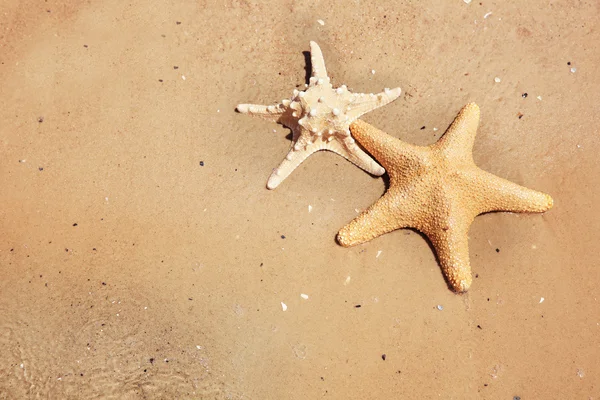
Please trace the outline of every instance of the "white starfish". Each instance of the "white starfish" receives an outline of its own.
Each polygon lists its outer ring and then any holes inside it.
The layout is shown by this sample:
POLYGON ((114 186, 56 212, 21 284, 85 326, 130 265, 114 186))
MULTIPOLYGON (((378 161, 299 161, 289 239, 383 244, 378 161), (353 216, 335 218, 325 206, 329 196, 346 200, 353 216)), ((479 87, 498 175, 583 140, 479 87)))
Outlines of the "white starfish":
POLYGON ((310 41, 311 53, 312 75, 305 91, 294 90, 292 98, 283 100, 278 104, 268 106, 249 104, 240 104, 236 107, 239 112, 258 116, 284 125, 291 129, 293 134, 291 149, 280 165, 272 173, 267 183, 267 188, 274 189, 299 165, 314 152, 321 150, 332 151, 344 157, 362 169, 376 176, 384 175, 385 170, 368 155, 358 147, 351 135, 349 128, 350 124, 364 114, 389 103, 399 97, 401 88, 388 89, 378 94, 356 94, 351 92, 343 85, 334 89, 327 74, 322 53, 318 45, 310 41))

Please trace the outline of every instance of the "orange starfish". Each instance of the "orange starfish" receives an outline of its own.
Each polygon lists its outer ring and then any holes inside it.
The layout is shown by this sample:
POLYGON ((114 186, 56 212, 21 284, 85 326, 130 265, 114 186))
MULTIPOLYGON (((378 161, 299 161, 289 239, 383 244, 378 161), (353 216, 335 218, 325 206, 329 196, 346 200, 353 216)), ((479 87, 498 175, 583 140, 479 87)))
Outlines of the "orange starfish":
POLYGON ((472 150, 480 115, 479 107, 472 102, 463 108, 442 138, 436 143, 427 147, 411 145, 393 137, 360 120, 355 121, 350 127, 353 136, 388 172, 390 179, 390 188, 380 199, 339 232, 337 238, 341 245, 347 247, 366 242, 376 237, 400 228, 414 228, 425 234, 433 245, 446 280, 452 289, 457 292, 468 291, 472 281, 468 244, 468 230, 475 217, 482 213, 497 211, 522 212, 544 212, 552 207, 553 201, 549 195, 523 187, 482 170, 475 165, 472 155, 472 150))

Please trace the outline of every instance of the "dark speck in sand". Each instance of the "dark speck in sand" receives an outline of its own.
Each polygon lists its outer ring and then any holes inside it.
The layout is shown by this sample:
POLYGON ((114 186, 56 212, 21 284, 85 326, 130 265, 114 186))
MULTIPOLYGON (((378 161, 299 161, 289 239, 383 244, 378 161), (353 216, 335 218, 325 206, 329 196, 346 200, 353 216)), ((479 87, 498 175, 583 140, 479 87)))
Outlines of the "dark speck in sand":
POLYGON ((361 308, 361 306, 362 305, 359 304, 355 305, 355 308, 361 308))
POLYGON ((498 248, 496 248, 496 252, 499 253, 500 251, 500 249, 498 248))
POLYGON ((38 123, 43 123, 44 121, 44 117, 42 116, 37 119, 38 123))
POLYGON ((281 235, 281 239, 285 239, 287 237, 285 235, 281 235))
POLYGON ((528 97, 528 93, 523 93, 522 96, 523 98, 527 98, 528 97))
POLYGON ((200 161, 199 164, 201 167, 204 166, 204 161, 200 161))
POLYGON ((381 357, 384 362, 386 359, 386 354, 382 354, 382 356, 381 357))

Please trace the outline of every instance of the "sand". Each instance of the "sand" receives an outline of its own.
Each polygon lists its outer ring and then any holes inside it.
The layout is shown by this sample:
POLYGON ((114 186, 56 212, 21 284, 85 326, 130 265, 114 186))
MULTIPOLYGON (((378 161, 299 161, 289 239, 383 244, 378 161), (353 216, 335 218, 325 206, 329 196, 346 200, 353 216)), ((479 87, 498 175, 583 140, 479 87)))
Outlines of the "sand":
POLYGON ((0 399, 160 399, 600 399, 599 214, 597 207, 600 186, 598 94, 600 90, 600 3, 534 0, 529 2, 399 1, 382 2, 208 1, 188 2, 5 0, 0 19, 0 399), (478 217, 469 232, 474 281, 469 293, 458 296, 448 289, 428 243, 416 232, 402 229, 348 250, 334 243, 337 231, 384 193, 385 184, 332 153, 315 153, 273 192, 264 188, 269 175, 284 157, 290 145, 287 128, 234 112, 238 103, 268 104, 290 96, 293 88, 305 83, 309 40, 320 43, 333 84, 368 93, 400 85, 403 97, 363 117, 366 121, 407 142, 424 145, 436 142, 463 105, 474 100, 482 109, 482 119, 474 149, 475 162, 484 170, 553 196, 556 206, 544 215, 490 214, 478 217))

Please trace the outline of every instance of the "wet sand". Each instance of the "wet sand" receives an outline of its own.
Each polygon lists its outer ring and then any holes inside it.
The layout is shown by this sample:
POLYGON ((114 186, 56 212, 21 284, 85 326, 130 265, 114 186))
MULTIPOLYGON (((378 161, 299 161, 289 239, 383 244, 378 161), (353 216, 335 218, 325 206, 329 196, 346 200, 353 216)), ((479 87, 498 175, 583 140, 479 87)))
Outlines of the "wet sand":
POLYGON ((212 399, 600 399, 599 276, 597 257, 600 229, 595 201, 600 195, 598 94, 600 90, 600 7, 597 2, 386 2, 203 1, 172 4, 157 1, 43 2, 8 0, 0 17, 0 399, 181 398, 212 399), (474 150, 475 163, 491 173, 554 196, 555 207, 544 215, 499 213, 478 216, 469 233, 474 282, 468 294, 456 295, 448 289, 428 243, 415 231, 399 230, 354 248, 340 248, 334 240, 338 230, 383 194, 386 185, 330 151, 312 156, 273 192, 265 188, 267 178, 284 157, 290 145, 287 128, 234 112, 237 103, 269 104, 290 96, 293 88, 306 82, 306 53, 311 39, 320 43, 333 84, 368 93, 400 85, 403 97, 363 117, 366 121, 407 142, 426 146, 440 137, 463 105, 474 100, 483 110, 474 150))

